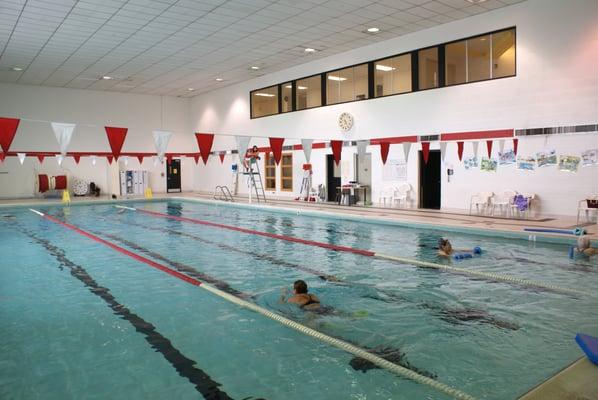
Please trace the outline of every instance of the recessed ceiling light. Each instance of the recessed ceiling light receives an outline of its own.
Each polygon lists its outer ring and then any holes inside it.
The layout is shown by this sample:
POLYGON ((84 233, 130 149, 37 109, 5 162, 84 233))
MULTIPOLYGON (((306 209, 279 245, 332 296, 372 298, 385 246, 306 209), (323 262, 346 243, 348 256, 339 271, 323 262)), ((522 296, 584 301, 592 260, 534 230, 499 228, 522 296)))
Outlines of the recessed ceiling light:
POLYGON ((468 2, 473 4, 477 4, 485 2, 487 0, 465 0, 468 2))
POLYGON ((102 76, 102 79, 105 80, 111 80, 114 79, 110 76, 102 76))
POLYGON ((250 69, 253 70, 258 70, 261 68, 257 66, 251 66, 250 69))
POLYGON ((312 48, 306 48, 305 47, 304 52, 308 53, 312 53, 316 52, 316 50, 312 48))
POLYGON ((291 89, 292 87, 292 85, 285 85, 285 88, 287 88, 291 89))
POLYGON ((380 29, 376 27, 371 27, 367 29, 367 32, 372 33, 376 33, 380 31, 380 29))
POLYGON ((267 93, 263 93, 259 92, 261 93, 256 93, 255 96, 266 97, 275 97, 275 95, 273 94, 267 93))
POLYGON ((195 89, 196 88, 191 88, 191 87, 186 90, 190 91, 194 91, 195 89))
POLYGON ((376 70, 382 71, 385 72, 391 71, 397 69, 393 67, 380 64, 376 64, 376 70))
POLYGON ((300 90, 307 90, 308 88, 309 87, 301 86, 297 86, 297 89, 300 90))
POLYGON ((218 82, 222 82, 223 80, 223 78, 216 78, 215 80, 218 82))
POLYGON ((13 67, 12 70, 15 71, 21 71, 24 70, 20 67, 13 67))
POLYGON ((329 80, 338 81, 343 81, 347 80, 347 78, 331 75, 329 75, 328 78, 329 80))

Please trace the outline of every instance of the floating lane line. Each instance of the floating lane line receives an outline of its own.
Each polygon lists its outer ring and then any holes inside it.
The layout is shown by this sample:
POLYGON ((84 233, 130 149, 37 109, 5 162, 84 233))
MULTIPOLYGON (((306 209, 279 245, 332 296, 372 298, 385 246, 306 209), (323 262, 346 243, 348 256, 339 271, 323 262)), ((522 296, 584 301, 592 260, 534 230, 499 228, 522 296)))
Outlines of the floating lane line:
POLYGON ((119 246, 81 229, 75 226, 33 209, 29 210, 52 222, 58 224, 92 240, 102 244, 122 254, 160 270, 220 297, 243 308, 253 311, 297 331, 361 358, 367 360, 380 367, 396 374, 432 388, 459 400, 475 400, 475 397, 445 384, 384 359, 359 347, 344 341, 327 335, 263 308, 255 304, 236 297, 217 288, 194 279, 119 246))
POLYGON ((281 240, 329 249, 334 251, 345 252, 412 265, 439 270, 491 281, 506 282, 511 284, 515 284, 527 287, 533 287, 573 295, 590 296, 587 292, 579 290, 526 279, 522 279, 508 275, 478 271, 469 269, 422 261, 419 260, 377 253, 371 251, 336 245, 293 237, 221 224, 209 221, 186 217, 176 216, 166 214, 147 210, 121 206, 116 207, 138 212, 157 217, 176 220, 201 225, 208 226, 281 240))

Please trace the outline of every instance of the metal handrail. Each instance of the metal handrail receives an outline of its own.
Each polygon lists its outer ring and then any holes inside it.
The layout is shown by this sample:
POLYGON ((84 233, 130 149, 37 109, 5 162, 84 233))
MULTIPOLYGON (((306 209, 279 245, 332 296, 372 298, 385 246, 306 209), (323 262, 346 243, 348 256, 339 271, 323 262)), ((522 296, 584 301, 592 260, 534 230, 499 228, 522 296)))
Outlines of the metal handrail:
POLYGON ((227 186, 221 186, 219 185, 215 187, 214 198, 216 200, 225 201, 229 201, 233 202, 233 197, 230 191, 227 186))

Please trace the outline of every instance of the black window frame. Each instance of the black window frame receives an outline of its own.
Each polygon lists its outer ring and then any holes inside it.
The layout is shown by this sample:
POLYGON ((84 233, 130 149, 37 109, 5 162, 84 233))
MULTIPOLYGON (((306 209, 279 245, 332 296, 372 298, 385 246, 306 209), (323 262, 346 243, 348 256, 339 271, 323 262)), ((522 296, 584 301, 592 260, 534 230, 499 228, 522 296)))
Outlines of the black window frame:
POLYGON ((367 67, 368 72, 367 81, 368 79, 367 86, 368 90, 367 91, 368 97, 363 99, 355 100, 344 101, 331 104, 325 103, 325 106, 332 106, 354 102, 366 101, 372 98, 368 96, 371 84, 372 77, 370 73, 370 66, 371 60, 366 62, 362 62, 355 64, 332 70, 322 73, 323 79, 326 83, 326 91, 328 90, 327 85, 327 75, 334 72, 340 71, 346 69, 364 65, 367 67))
MULTIPOLYGON (((306 79, 313 78, 319 76, 321 81, 320 84, 321 85, 320 90, 321 92, 327 90, 324 88, 322 88, 322 73, 317 73, 319 74, 314 74, 293 80, 293 86, 295 91, 294 100, 293 98, 294 103, 294 107, 293 111, 300 111, 312 109, 322 107, 325 103, 322 102, 323 99, 321 99, 321 105, 317 106, 308 107, 300 109, 297 106, 297 100, 296 96, 297 92, 297 82, 306 79)), ((288 80, 287 82, 284 83, 288 83, 288 80)))

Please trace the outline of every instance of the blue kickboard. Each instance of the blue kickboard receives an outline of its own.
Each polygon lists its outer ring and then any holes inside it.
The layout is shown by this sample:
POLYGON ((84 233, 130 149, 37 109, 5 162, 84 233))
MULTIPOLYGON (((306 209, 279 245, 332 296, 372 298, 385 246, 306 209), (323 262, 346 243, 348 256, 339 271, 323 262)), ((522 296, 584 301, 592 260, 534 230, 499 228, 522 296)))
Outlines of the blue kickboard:
POLYGON ((591 362, 598 365, 598 337, 594 337, 584 334, 578 333, 575 338, 576 341, 591 362))

